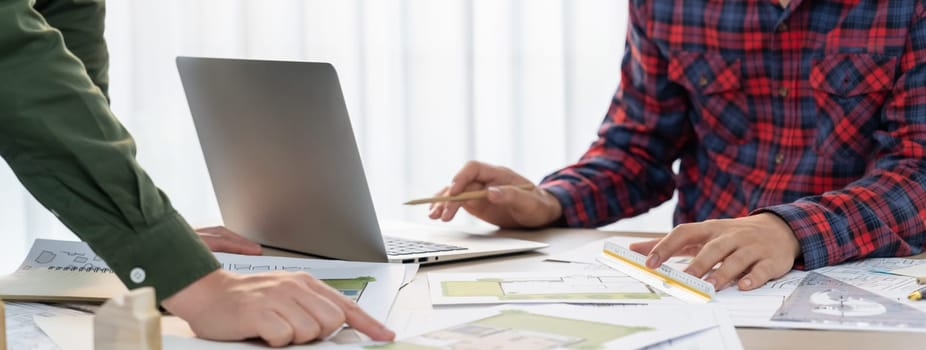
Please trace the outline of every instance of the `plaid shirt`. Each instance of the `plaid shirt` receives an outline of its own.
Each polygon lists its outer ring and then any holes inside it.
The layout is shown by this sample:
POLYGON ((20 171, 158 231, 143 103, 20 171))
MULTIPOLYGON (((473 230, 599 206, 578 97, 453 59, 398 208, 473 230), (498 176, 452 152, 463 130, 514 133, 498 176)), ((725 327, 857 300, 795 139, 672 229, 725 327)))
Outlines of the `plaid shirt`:
POLYGON ((774 212, 788 223, 802 246, 798 267, 815 268, 857 258, 912 255, 922 252, 926 243, 926 22, 922 2, 861 0, 828 1, 794 0, 784 10, 774 1, 632 0, 626 52, 622 65, 622 80, 596 140, 580 161, 547 177, 542 185, 562 202, 567 225, 594 227, 639 214, 671 198, 674 190, 679 190, 674 223, 741 217, 759 212, 774 212), (680 160, 679 174, 672 172, 673 161, 680 160))

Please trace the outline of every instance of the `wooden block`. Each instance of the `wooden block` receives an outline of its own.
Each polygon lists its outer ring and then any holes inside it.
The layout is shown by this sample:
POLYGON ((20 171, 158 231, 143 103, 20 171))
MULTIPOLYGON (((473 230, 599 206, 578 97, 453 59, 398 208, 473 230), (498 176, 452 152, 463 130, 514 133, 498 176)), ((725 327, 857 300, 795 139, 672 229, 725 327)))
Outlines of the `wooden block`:
POLYGON ((150 287, 144 287, 131 291, 126 295, 108 300, 97 312, 94 318, 94 344, 96 350, 134 349, 143 350, 162 350, 160 313, 155 307, 155 290, 150 287))
POLYGON ((5 306, 1 298, 0 301, 0 350, 6 350, 6 337, 5 316, 5 306))

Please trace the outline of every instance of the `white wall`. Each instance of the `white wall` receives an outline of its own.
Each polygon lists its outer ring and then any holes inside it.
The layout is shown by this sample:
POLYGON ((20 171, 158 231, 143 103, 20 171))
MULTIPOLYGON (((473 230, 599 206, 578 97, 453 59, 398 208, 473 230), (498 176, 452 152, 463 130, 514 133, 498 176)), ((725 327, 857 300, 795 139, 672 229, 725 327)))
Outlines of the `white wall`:
MULTIPOLYGON (((108 2, 107 35, 111 53, 111 107, 137 139, 140 161, 171 198, 178 209, 193 225, 214 225, 221 220, 173 61, 179 55, 322 61, 332 62, 338 69, 379 217, 424 222, 427 209, 402 207, 399 203, 409 198, 429 195, 444 185, 466 160, 477 159, 509 166, 535 180, 577 158, 594 138, 618 82, 626 28, 626 0, 136 0, 108 2)), ((0 195, 8 204, 0 213, 0 224, 5 233, 0 251, 0 271, 14 269, 34 237, 76 239, 24 191, 6 167, 0 171, 0 195)), ((671 204, 643 217, 623 221, 612 228, 663 232, 671 227, 671 204)), ((456 221, 472 225, 471 217, 456 221)))

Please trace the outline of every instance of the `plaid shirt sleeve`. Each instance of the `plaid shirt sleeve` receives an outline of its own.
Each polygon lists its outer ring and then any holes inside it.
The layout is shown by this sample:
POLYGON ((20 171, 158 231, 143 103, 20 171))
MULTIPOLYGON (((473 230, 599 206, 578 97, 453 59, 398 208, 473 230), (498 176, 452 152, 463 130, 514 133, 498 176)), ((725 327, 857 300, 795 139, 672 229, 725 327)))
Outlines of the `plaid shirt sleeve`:
POLYGON ((874 137, 883 145, 866 175, 841 189, 803 198, 791 203, 766 207, 755 212, 773 212, 787 221, 801 243, 803 258, 798 260, 799 267, 810 269, 858 258, 913 255, 921 252, 926 244, 926 158, 926 61, 926 20, 922 3, 917 2, 916 13, 900 63, 901 72, 894 84, 894 88, 880 115, 881 128, 874 137))
POLYGON ((630 6, 630 23, 620 85, 595 142, 580 161, 548 176, 541 185, 556 197, 563 206, 562 224, 577 227, 595 227, 644 212, 678 192, 679 200, 674 219, 675 223, 739 217, 764 212, 774 213, 788 222, 804 251, 796 266, 810 269, 854 259, 919 254, 926 246, 926 73, 926 27, 923 1, 885 1, 866 0, 838 3, 794 0, 784 9, 770 2, 674 1, 633 1, 630 6), (671 163, 680 159, 680 173, 673 173, 671 163))
POLYGON ((627 43, 622 64, 621 81, 605 119, 600 128, 598 138, 578 162, 546 177, 541 186, 555 196, 563 205, 565 225, 576 227, 596 227, 639 214, 671 198, 675 185, 672 164, 692 132, 687 120, 688 98, 683 88, 669 81, 668 72, 669 63, 654 43, 647 38, 645 16, 640 14, 641 7, 631 6, 627 43))

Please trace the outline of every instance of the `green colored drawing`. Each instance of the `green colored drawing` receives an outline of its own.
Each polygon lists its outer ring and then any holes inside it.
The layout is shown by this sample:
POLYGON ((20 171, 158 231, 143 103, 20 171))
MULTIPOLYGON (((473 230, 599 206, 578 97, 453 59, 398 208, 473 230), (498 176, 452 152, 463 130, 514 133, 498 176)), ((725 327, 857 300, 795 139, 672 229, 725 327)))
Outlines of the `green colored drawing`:
POLYGON ((443 295, 450 297, 464 297, 487 296, 502 298, 505 294, 501 286, 501 281, 495 280, 479 280, 475 281, 443 281, 441 284, 443 295))
POLYGON ((567 348, 572 349, 597 349, 614 340, 640 332, 653 330, 653 328, 616 325, 598 322, 536 314, 519 310, 504 310, 497 315, 446 329, 432 332, 407 340, 389 344, 365 347, 367 349, 400 350, 503 348, 519 349, 523 348, 538 349, 567 348))
POLYGON ((369 283, 375 281, 375 278, 367 276, 361 277, 347 279, 322 279, 323 282, 336 289, 342 292, 344 295, 349 297, 355 301, 359 300, 362 293, 369 283))
MULTIPOLYGON (((611 291, 562 293, 563 292, 547 293, 537 293, 525 294, 507 293, 502 285, 507 282, 499 279, 481 279, 474 281, 441 281, 442 295, 449 297, 495 297, 501 301, 524 300, 612 300, 639 299, 661 299, 660 295, 652 292, 632 292, 624 293, 611 291)), ((555 281, 538 281, 542 283, 560 283, 555 281)))

